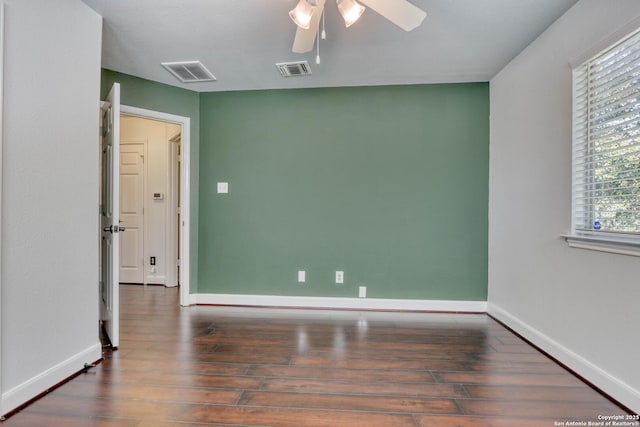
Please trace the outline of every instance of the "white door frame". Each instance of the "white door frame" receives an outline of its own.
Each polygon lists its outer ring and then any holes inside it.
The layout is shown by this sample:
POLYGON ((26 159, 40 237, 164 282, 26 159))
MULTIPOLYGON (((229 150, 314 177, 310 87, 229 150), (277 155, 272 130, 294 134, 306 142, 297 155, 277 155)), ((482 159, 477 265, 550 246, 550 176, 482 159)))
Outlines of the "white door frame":
MULTIPOLYGON (((4 111, 3 113, 4 99, 3 97, 4 81, 4 3, 0 1, 0 314, 2 311, 2 282, 2 255, 1 251, 2 243, 2 201, 3 197, 2 190, 2 166, 3 162, 2 157, 2 151, 4 139, 3 117, 4 111)), ((0 419, 3 419, 4 411, 2 381, 2 321, 0 315, 0 419)))
POLYGON ((179 202, 178 198, 180 192, 177 187, 179 182, 180 169, 179 150, 182 143, 181 136, 183 134, 179 133, 168 139, 167 147, 167 157, 168 161, 167 168, 166 194, 167 206, 167 218, 165 224, 165 231, 166 237, 165 248, 165 256, 167 261, 165 275, 165 286, 170 287, 178 286, 179 282, 178 272, 180 266, 172 260, 179 260, 179 249, 177 244, 179 241, 179 230, 175 228, 178 223, 179 213, 178 214, 179 202))
POLYGON ((181 179, 180 200, 182 224, 179 244, 181 257, 180 258, 180 306, 188 306, 190 302, 190 225, 190 143, 190 118, 131 106, 121 105, 121 113, 133 116, 177 124, 182 126, 182 139, 181 152, 182 158, 180 174, 181 179))

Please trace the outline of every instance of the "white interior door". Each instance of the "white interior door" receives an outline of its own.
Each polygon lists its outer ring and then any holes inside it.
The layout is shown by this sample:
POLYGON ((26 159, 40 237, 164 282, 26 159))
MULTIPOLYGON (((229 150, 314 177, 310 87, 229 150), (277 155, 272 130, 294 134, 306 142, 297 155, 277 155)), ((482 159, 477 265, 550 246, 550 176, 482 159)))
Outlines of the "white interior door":
POLYGON ((119 233, 120 229, 119 220, 119 165, 120 105, 120 86, 115 82, 107 98, 103 114, 102 124, 103 130, 102 165, 102 205, 101 228, 102 232, 100 298, 101 296, 101 318, 106 332, 113 348, 117 348, 119 344, 119 233))
POLYGON ((144 205, 144 143, 121 143, 120 151, 120 224, 126 227, 126 233, 119 235, 120 245, 120 275, 119 282, 124 283, 144 283, 144 217, 143 213, 144 205))

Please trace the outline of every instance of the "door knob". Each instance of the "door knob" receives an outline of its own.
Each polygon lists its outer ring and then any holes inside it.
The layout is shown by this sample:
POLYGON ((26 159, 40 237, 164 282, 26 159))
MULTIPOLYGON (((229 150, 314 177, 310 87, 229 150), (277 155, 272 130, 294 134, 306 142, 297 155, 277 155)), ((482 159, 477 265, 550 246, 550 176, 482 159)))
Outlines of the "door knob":
POLYGON ((106 232, 114 233, 123 232, 127 229, 126 228, 124 225, 111 225, 107 227, 103 227, 103 231, 106 232))

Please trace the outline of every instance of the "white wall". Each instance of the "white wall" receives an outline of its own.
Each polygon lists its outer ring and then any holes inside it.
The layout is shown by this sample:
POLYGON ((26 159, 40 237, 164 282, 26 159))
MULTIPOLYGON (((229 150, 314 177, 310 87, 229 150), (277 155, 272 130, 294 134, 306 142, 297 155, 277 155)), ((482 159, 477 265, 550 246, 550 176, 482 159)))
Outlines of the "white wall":
MULTIPOLYGON (((147 155, 145 159, 146 167, 144 205, 144 271, 145 283, 170 285, 175 287, 177 276, 173 278, 167 277, 167 267, 169 262, 175 263, 176 259, 170 260, 167 251, 167 225, 169 213, 169 184, 168 180, 169 150, 169 139, 178 134, 181 129, 180 125, 131 116, 121 116, 121 143, 142 142, 146 145, 146 151, 147 155), (164 200, 154 200, 153 195, 156 191, 164 194, 164 200), (149 260, 152 255, 156 257, 155 272, 149 264, 149 260)), ((177 241, 172 244, 177 247, 177 241)))
POLYGON ((6 8, 5 90, 2 213, 2 332, 1 339, 2 371, 0 389, 2 398, 0 412, 5 413, 82 368, 85 362, 94 362, 102 356, 98 333, 98 125, 100 76, 101 18, 79 0, 4 0, 6 8))
POLYGON ((559 359, 631 409, 640 412, 640 343, 638 329, 640 325, 640 258, 569 248, 560 235, 570 232, 571 204, 571 109, 572 84, 569 61, 585 52, 621 27, 640 16, 640 2, 636 0, 581 0, 490 81, 491 117, 490 164, 489 291, 489 312, 559 359))

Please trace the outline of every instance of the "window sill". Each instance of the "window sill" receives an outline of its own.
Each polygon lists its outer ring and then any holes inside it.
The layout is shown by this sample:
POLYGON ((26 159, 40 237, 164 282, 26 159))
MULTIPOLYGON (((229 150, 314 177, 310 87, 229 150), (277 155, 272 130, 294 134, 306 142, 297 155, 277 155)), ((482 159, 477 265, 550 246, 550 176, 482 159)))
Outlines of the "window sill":
POLYGON ((562 236, 570 247, 605 252, 633 256, 640 256, 640 242, 622 239, 603 238, 599 236, 587 235, 562 235, 562 236))

